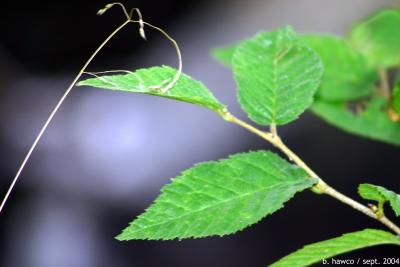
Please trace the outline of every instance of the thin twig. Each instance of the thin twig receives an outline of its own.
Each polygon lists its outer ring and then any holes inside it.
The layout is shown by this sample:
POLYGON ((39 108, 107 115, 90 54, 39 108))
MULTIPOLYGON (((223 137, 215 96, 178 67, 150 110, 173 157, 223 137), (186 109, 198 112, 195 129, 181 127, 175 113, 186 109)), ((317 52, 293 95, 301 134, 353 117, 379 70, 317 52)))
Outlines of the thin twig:
POLYGON ((110 39, 129 23, 129 21, 126 21, 122 24, 111 33, 95 51, 86 62, 82 68, 67 89, 52 111, 48 118, 42 127, 33 143, 30 148, 18 170, 7 192, 2 201, 0 208, 0 214, 3 209, 14 187, 20 176, 20 175, 34 150, 53 118, 76 83, 80 78, 87 67, 102 48, 108 43, 110 39))
MULTIPOLYGON (((143 24, 148 26, 162 33, 168 40, 172 42, 176 50, 177 55, 178 59, 178 70, 174 76, 173 80, 166 86, 162 89, 162 92, 165 93, 173 87, 180 77, 182 73, 183 64, 182 63, 182 58, 179 46, 175 40, 167 33, 162 29, 147 22, 144 22, 143 20, 143 24)), ((136 21, 130 21, 133 22, 138 22, 136 21)))
POLYGON ((277 127, 275 123, 272 123, 270 126, 270 131, 273 136, 273 137, 277 137, 278 135, 277 127))
MULTIPOLYGON (((97 14, 101 15, 114 6, 120 6, 127 20, 114 30, 100 45, 89 58, 68 87, 65 92, 56 105, 45 122, 27 153, 11 183, 0 205, 0 213, 1 213, 21 174, 30 158, 32 153, 36 147, 55 115, 76 83, 85 71, 88 66, 107 43, 123 28, 130 23, 139 23, 139 33, 142 38, 146 39, 143 27, 146 25, 159 31, 169 40, 174 44, 177 52, 179 64, 179 68, 172 81, 164 88, 162 92, 165 93, 172 88, 179 78, 182 71, 182 62, 180 50, 177 42, 162 29, 151 24, 143 21, 140 9, 134 8, 128 13, 124 5, 118 2, 114 2, 106 5, 104 8, 99 10, 97 14), (133 11, 136 11, 138 15, 138 20, 132 20, 133 11)), ((161 86, 169 80, 168 79, 161 83, 161 86)))
POLYGON ((390 99, 390 88, 388 78, 388 74, 386 70, 384 69, 379 69, 380 85, 380 90, 382 93, 382 94, 386 99, 390 99))
POLYGON ((384 215, 380 214, 377 212, 375 212, 368 207, 363 205, 339 192, 333 188, 326 184, 322 186, 319 187, 324 187, 321 191, 326 194, 331 196, 348 205, 359 211, 372 218, 381 222, 398 235, 400 235, 400 228, 392 222, 384 215))
POLYGON ((237 118, 228 112, 227 111, 224 113, 222 113, 222 117, 227 121, 238 125, 244 128, 266 140, 282 151, 287 157, 306 172, 310 177, 318 180, 315 186, 316 192, 328 195, 338 200, 343 203, 348 205, 355 209, 372 218, 379 221, 390 229, 398 235, 400 235, 400 228, 397 226, 386 217, 378 214, 369 208, 337 191, 322 180, 313 170, 290 149, 283 143, 280 137, 269 132, 265 132, 260 130, 249 124, 237 118))

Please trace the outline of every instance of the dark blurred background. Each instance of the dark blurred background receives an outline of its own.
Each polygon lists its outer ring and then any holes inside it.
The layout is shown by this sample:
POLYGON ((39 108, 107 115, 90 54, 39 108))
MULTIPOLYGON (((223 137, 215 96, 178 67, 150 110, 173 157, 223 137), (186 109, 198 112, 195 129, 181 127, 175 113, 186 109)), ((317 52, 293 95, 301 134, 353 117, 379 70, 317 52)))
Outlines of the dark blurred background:
MULTIPOLYGON (((72 93, 58 113, 33 155, 4 211, 0 216, 0 265, 8 267, 165 266, 264 266, 305 244, 366 228, 383 228, 380 224, 328 197, 305 192, 286 204, 286 208, 255 225, 231 236, 167 242, 143 241, 119 242, 112 238, 150 204, 164 184, 184 170, 201 161, 223 158, 232 153, 257 149, 275 149, 257 137, 234 125, 230 125, 211 112, 188 104, 142 95, 129 94, 78 87, 72 93)), ((116 8, 100 18, 96 13, 108 1, 57 1, 47 2, 1 1, 0 74, 0 190, 2 197, 30 145, 53 107, 84 62, 98 45, 124 18, 116 8)), ((235 87, 230 71, 217 63, 209 55, 210 48, 249 37, 260 30, 292 25, 299 32, 325 32, 343 35, 350 24, 379 8, 399 5, 400 1, 373 0, 333 1, 308 0, 188 1, 127 1, 127 7, 140 7, 146 20, 167 30, 181 45, 185 73, 203 82, 239 117, 246 118, 235 100, 235 87)), ((399 192, 399 148, 347 134, 306 113, 300 120, 280 129, 287 143, 328 182, 339 190, 355 198, 357 185, 362 181, 382 185, 399 192)), ((148 43, 138 38, 137 27, 130 26, 115 38, 90 66, 88 70, 130 69, 165 64, 176 66, 175 49, 156 32, 147 31, 148 43)), ((399 256, 398 248, 381 246, 341 256, 341 258, 377 258, 399 256)))

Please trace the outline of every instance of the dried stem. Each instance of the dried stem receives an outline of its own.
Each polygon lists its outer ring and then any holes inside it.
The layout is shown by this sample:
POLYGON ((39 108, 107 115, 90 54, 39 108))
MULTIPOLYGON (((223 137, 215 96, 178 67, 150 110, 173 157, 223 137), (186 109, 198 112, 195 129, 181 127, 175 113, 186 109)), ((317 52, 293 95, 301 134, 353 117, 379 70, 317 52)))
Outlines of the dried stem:
POLYGON ((380 87, 379 88, 382 93, 382 94, 386 99, 390 99, 390 88, 389 84, 388 75, 387 71, 384 69, 379 69, 380 85, 380 87))
POLYGON ((0 213, 1 213, 14 187, 20 176, 20 175, 29 159, 31 155, 50 123, 61 106, 66 98, 70 93, 72 89, 76 83, 80 78, 88 66, 95 57, 104 46, 108 43, 110 39, 114 36, 123 28, 130 22, 126 21, 122 24, 111 33, 95 51, 86 62, 69 86, 52 111, 48 118, 42 127, 33 143, 30 148, 18 170, 7 192, 2 201, 0 208, 0 213))
POLYGON ((310 177, 318 180, 314 187, 316 193, 326 194, 353 208, 374 219, 379 221, 390 229, 398 235, 400 235, 400 228, 383 215, 379 215, 368 207, 344 195, 333 188, 323 181, 311 168, 290 149, 284 144, 279 136, 269 132, 265 132, 260 130, 249 124, 233 116, 233 115, 226 111, 225 113, 222 113, 222 117, 227 121, 238 125, 244 128, 266 140, 272 144, 280 150, 292 161, 306 172, 310 177))
MULTIPOLYGON (((169 78, 157 85, 151 86, 146 86, 147 89, 154 90, 158 90, 160 89, 162 93, 166 93, 173 87, 180 77, 182 73, 183 65, 181 53, 179 46, 175 39, 170 36, 169 34, 159 27, 153 25, 147 22, 143 21, 141 11, 137 8, 132 8, 128 15, 125 7, 121 3, 117 2, 115 3, 107 4, 104 9, 99 10, 98 14, 101 15, 103 14, 112 7, 116 5, 121 7, 124 13, 127 18, 128 23, 139 23, 139 35, 145 40, 147 40, 144 29, 145 25, 158 31, 166 38, 172 43, 176 51, 178 60, 178 70, 175 74, 172 80, 169 78), (138 16, 138 20, 132 20, 132 15, 135 10, 138 16), (163 85, 168 82, 166 86, 163 85)), ((103 79, 95 74, 101 73, 122 72, 133 74, 133 72, 126 70, 111 70, 113 71, 93 72, 84 72, 97 78, 103 79)), ((104 80, 104 82, 116 86, 108 81, 104 80)), ((144 84, 141 84, 142 88, 145 88, 144 84)))
POLYGON ((107 43, 121 30, 130 23, 136 23, 140 25, 139 32, 140 36, 144 39, 146 39, 144 31, 144 25, 146 25, 161 32, 168 40, 172 42, 176 49, 179 63, 179 68, 173 79, 163 88, 162 92, 165 93, 174 85, 181 75, 182 69, 182 61, 179 47, 175 40, 162 29, 144 21, 143 21, 140 9, 134 8, 128 13, 124 5, 118 2, 108 4, 102 9, 99 10, 97 14, 101 15, 114 6, 120 6, 127 20, 114 30, 100 45, 89 58, 86 62, 68 87, 63 95, 55 106, 39 132, 19 168, 0 205, 0 213, 1 213, 21 174, 37 145, 57 112, 76 83, 85 72, 86 69, 92 61, 107 43), (132 20, 132 15, 135 10, 138 16, 138 20, 132 20))

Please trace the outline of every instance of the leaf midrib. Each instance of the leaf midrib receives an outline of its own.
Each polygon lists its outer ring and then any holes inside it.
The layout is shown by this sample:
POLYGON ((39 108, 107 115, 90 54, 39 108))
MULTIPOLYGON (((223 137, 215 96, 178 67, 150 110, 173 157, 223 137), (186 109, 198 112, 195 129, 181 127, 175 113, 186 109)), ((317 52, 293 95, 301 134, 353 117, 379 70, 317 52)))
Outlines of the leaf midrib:
MULTIPOLYGON (((271 186, 265 187, 263 187, 254 191, 249 192, 232 197, 224 200, 218 201, 213 205, 209 205, 201 208, 173 218, 165 220, 162 222, 150 225, 151 226, 144 227, 136 231, 129 232, 130 235, 134 235, 136 233, 155 227, 177 220, 189 215, 195 214, 220 205, 229 202, 233 201, 237 199, 243 198, 248 196, 254 194, 276 187, 280 187, 285 185, 285 182, 281 182, 279 183, 271 186)), ((302 181, 292 181, 288 183, 288 188, 298 184, 299 185, 308 181, 306 180, 302 181)))

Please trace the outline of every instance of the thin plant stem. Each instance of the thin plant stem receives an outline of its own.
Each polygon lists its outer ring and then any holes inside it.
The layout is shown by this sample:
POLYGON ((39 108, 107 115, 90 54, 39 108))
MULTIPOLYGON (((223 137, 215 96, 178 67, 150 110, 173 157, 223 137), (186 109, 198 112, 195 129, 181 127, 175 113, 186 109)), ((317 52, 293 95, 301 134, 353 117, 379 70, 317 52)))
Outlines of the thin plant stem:
POLYGON ((314 186, 315 189, 314 192, 328 195, 351 207, 372 218, 379 221, 387 227, 398 235, 400 235, 400 228, 383 215, 373 211, 369 207, 365 206, 358 202, 350 198, 339 192, 330 186, 317 175, 305 162, 290 149, 285 145, 279 136, 271 133, 262 131, 247 123, 237 118, 231 114, 227 111, 221 114, 223 118, 227 121, 238 125, 257 135, 266 140, 272 144, 285 154, 288 158, 305 171, 311 178, 315 178, 318 182, 314 186))
POLYGON ((59 109, 77 82, 84 73, 86 69, 92 61, 107 43, 121 30, 129 23, 138 23, 140 27, 139 29, 139 33, 142 38, 146 40, 145 34, 143 29, 144 25, 148 26, 162 33, 168 40, 172 42, 177 52, 179 67, 178 65, 178 70, 171 82, 168 83, 162 90, 163 94, 172 88, 179 78, 182 71, 182 61, 180 49, 176 41, 162 29, 147 22, 143 21, 141 13, 138 8, 134 8, 128 13, 124 5, 118 2, 114 2, 106 5, 104 8, 98 11, 98 15, 102 15, 113 6, 120 6, 127 20, 114 30, 100 45, 89 58, 85 63, 64 93, 52 111, 39 132, 21 164, 8 189, 0 205, 0 213, 1 213, 21 174, 40 140, 59 109), (139 20, 132 20, 133 11, 136 11, 139 20))
MULTIPOLYGON (((133 8, 128 16, 125 7, 121 4, 117 2, 118 3, 114 3, 108 4, 105 8, 100 10, 98 14, 102 14, 114 5, 122 6, 124 12, 127 16, 127 23, 138 23, 140 27, 139 32, 140 36, 145 40, 147 40, 145 34, 144 29, 144 25, 145 25, 160 32, 166 38, 172 43, 176 51, 178 60, 178 70, 175 74, 172 80, 169 78, 165 80, 158 85, 152 86, 147 86, 148 89, 161 89, 161 93, 166 93, 173 87, 180 77, 182 73, 183 65, 181 52, 178 44, 175 39, 170 36, 169 34, 159 27, 156 26, 142 20, 142 16, 139 9, 133 8), (139 20, 132 20, 131 17, 133 11, 136 11, 139 17, 139 20), (164 87, 163 84, 167 82, 169 83, 164 87)), ((97 76, 97 74, 104 73, 120 72, 124 72, 134 74, 133 72, 126 70, 110 70, 112 71, 92 72, 84 72, 97 78, 102 79, 101 77, 97 76)), ((113 85, 115 85, 109 81, 103 80, 103 82, 113 85)))
POLYGON ((275 123, 272 123, 270 126, 270 131, 273 136, 274 138, 274 136, 278 136, 278 134, 277 127, 275 123))
POLYGON ((374 211, 368 207, 363 205, 339 192, 330 186, 325 183, 324 185, 320 185, 320 190, 325 194, 326 194, 344 203, 361 212, 370 217, 379 221, 390 229, 398 235, 400 235, 400 228, 388 219, 385 215, 378 212, 379 211, 374 211), (321 188, 322 186, 323 188, 322 190, 321 188))
POLYGON ((384 69, 379 69, 378 74, 379 72, 380 82, 380 91, 381 91, 383 96, 387 99, 390 99, 390 89, 389 85, 388 74, 386 70, 384 69))
MULTIPOLYGON (((172 81, 167 84, 162 90, 163 93, 165 93, 172 88, 175 83, 177 82, 180 77, 182 73, 182 58, 181 54, 180 49, 176 41, 168 34, 162 29, 149 23, 145 22, 142 21, 143 24, 148 26, 160 32, 171 42, 172 42, 176 50, 177 55, 178 59, 178 70, 175 75, 172 81)), ((131 21, 134 22, 136 21, 131 21)))
POLYGON ((76 83, 80 78, 88 66, 91 62, 105 45, 122 29, 131 21, 127 20, 112 32, 101 44, 89 58, 78 73, 69 86, 52 111, 44 124, 38 134, 25 157, 10 185, 6 194, 4 197, 0 206, 0 213, 1 213, 22 172, 27 163, 30 158, 32 153, 36 147, 47 128, 57 112, 69 94, 76 83))

